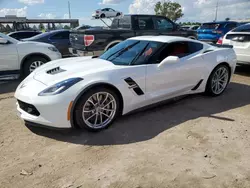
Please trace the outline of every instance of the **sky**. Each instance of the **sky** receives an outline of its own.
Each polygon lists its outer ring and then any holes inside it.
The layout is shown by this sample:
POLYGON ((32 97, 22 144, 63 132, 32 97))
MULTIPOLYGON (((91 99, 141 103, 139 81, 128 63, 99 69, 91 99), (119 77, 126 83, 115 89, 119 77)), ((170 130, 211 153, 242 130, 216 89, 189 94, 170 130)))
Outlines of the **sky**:
MULTIPOLYGON (((71 17, 76 18, 80 20, 80 24, 93 25, 101 25, 101 20, 92 20, 91 17, 92 14, 96 9, 109 7, 122 12, 126 14, 128 13, 147 14, 154 14, 154 4, 160 0, 0 0, 0 16, 11 15, 23 16, 29 18, 69 18, 68 11, 68 1, 70 1, 71 9, 71 17)), ((213 21, 215 16, 215 8, 218 1, 218 20, 225 20, 225 18, 238 19, 243 19, 250 18, 250 0, 174 0, 181 4, 183 9, 184 15, 179 21, 184 22, 188 21, 195 22, 202 22, 213 21)))

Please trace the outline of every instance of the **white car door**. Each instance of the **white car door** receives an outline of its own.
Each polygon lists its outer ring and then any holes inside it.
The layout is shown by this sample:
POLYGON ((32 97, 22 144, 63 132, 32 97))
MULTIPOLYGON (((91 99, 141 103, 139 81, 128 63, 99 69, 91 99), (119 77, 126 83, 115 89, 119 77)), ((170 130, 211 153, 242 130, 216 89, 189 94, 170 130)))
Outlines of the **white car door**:
POLYGON ((0 44, 0 71, 12 71, 19 70, 20 68, 18 62, 18 54, 16 46, 16 43, 12 43, 14 42, 9 40, 8 39, 6 36, 6 38, 2 35, 0 35, 0 38, 4 38, 8 40, 8 42, 9 43, 4 44, 0 44))
POLYGON ((157 55, 147 67, 146 84, 146 96, 147 100, 157 102, 165 99, 174 97, 191 92, 198 84, 202 79, 204 66, 203 61, 202 55, 200 55, 203 45, 199 43, 195 50, 189 47, 193 47, 187 42, 178 42, 176 43, 171 43, 157 55), (160 61, 169 56, 179 57, 179 61, 174 63, 165 64, 159 67, 160 61), (191 53, 192 50, 196 53, 191 53))
POLYGON ((115 17, 116 15, 116 13, 113 9, 109 8, 107 10, 107 17, 115 17))

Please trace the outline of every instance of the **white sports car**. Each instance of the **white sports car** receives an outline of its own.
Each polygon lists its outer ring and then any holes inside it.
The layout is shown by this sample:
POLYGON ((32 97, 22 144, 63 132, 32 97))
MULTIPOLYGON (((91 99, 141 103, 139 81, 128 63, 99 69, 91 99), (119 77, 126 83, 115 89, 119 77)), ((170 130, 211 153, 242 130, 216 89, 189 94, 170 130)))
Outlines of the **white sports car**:
POLYGON ((117 11, 111 8, 106 8, 102 9, 99 9, 95 11, 92 15, 92 17, 97 18, 108 18, 117 17, 122 15, 122 12, 117 11))
POLYGON ((120 43, 109 50, 99 57, 81 57, 65 59, 53 61, 42 66, 36 70, 23 81, 18 87, 14 96, 18 99, 17 108, 21 117, 26 123, 36 125, 43 125, 51 127, 64 128, 76 127, 85 128, 94 131, 108 127, 115 119, 119 114, 123 115, 142 107, 168 99, 183 95, 199 93, 205 92, 212 96, 217 96, 223 93, 227 86, 236 67, 236 54, 232 48, 218 48, 205 43, 186 38, 166 36, 143 36, 129 39, 120 43))

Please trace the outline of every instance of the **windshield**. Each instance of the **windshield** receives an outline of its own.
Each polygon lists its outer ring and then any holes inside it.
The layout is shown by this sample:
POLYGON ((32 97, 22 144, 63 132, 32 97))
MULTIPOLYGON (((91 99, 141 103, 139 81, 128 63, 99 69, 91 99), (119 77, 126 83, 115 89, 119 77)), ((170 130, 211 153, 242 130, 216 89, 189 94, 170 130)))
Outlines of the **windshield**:
POLYGON ((236 32, 250 32, 250 24, 247 24, 240 26, 236 28, 233 30, 231 31, 236 32))
POLYGON ((216 23, 206 23, 202 24, 203 25, 199 28, 202 29, 218 29, 220 26, 220 24, 216 23))
MULTIPOLYGON (((27 39, 29 40, 35 40, 40 39, 49 35, 51 32, 44 32, 46 33, 42 33, 30 38, 27 39)), ((26 40, 26 39, 25 38, 25 40, 26 40)))
POLYGON ((110 61, 114 64, 117 65, 136 65, 145 64, 148 60, 163 44, 164 43, 158 42, 147 41, 131 40, 127 40, 125 41, 120 43, 110 49, 98 58, 110 61))
POLYGON ((2 33, 0 33, 0 38, 4 38, 8 40, 9 41, 13 42, 14 43, 18 43, 19 41, 13 38, 2 33))

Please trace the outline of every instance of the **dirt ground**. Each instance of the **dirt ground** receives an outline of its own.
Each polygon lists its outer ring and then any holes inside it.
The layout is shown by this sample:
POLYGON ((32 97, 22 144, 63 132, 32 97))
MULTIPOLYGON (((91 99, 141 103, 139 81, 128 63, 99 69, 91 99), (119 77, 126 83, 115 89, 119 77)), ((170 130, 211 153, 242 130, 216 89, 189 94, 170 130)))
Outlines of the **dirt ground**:
POLYGON ((38 128, 27 128, 24 124, 16 115, 15 101, 13 94, 18 82, 0 84, 0 188, 38 188, 42 187, 47 188, 104 188, 108 187, 115 188, 250 188, 250 67, 238 67, 232 83, 224 94, 217 98, 212 98, 201 95, 190 96, 175 103, 164 105, 120 118, 111 128, 99 133, 92 133, 77 130, 61 131, 56 131, 38 128))

